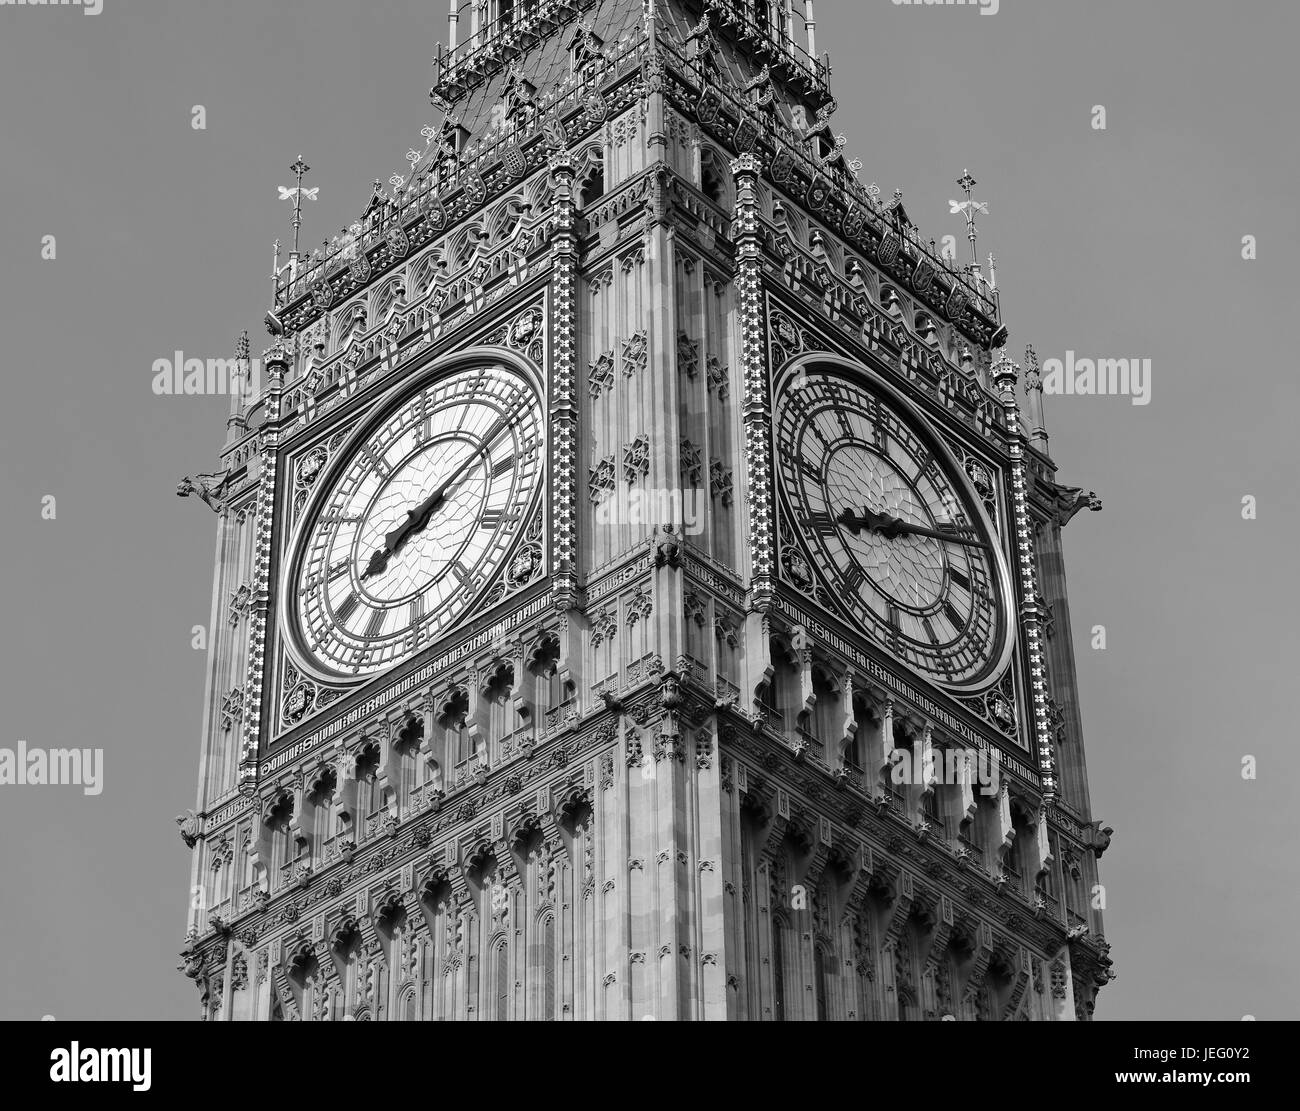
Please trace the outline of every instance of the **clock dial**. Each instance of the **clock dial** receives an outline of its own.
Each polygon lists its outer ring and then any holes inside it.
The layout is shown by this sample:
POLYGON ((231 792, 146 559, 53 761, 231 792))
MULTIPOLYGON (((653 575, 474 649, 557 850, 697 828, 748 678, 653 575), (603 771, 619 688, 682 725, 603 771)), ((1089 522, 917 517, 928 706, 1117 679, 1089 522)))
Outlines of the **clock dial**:
POLYGON ((336 468, 305 516, 296 545, 292 598, 287 600, 286 617, 298 655, 314 671, 332 677, 360 677, 386 669, 430 642, 454 623, 504 565, 537 499, 542 471, 543 427, 539 395, 522 375, 499 365, 452 372, 387 407, 336 468))
POLYGON ((1003 659, 1007 645, 1006 572, 986 520, 946 452, 896 401, 862 374, 808 371, 789 381, 777 398, 779 470, 783 497, 812 554, 815 573, 853 621, 916 670, 951 686, 975 686, 989 679, 1003 659))

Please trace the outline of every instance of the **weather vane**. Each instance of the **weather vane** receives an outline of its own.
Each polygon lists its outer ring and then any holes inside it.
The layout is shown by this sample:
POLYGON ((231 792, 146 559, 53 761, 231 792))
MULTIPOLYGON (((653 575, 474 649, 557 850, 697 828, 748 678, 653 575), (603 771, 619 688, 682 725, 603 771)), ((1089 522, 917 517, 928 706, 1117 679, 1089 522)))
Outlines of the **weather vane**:
POLYGON ((301 224, 301 203, 304 198, 315 202, 320 187, 308 189, 302 188, 302 180, 305 174, 309 172, 310 168, 299 154, 297 161, 289 167, 296 177, 296 186, 292 188, 278 187, 281 200, 293 200, 294 206, 292 217, 294 236, 293 257, 297 258, 299 251, 299 231, 301 224))
POLYGON ((972 188, 978 184, 968 170, 964 170, 963 175, 956 182, 966 195, 966 201, 950 200, 950 214, 963 214, 968 225, 968 239, 971 245, 972 255, 972 270, 978 270, 979 264, 975 245, 977 237, 976 218, 977 214, 989 215, 989 210, 987 204, 973 200, 971 194, 972 188))

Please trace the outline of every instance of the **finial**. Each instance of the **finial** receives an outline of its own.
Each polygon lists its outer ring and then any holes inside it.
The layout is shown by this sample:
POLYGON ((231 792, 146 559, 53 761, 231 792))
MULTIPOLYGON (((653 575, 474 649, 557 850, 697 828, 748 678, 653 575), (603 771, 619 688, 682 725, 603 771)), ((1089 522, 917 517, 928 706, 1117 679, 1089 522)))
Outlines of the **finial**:
POLYGON ((1042 383, 1040 363, 1033 346, 1027 344, 1025 355, 1025 389, 1027 393, 1031 390, 1041 388, 1042 383))
MULTIPOLYGON (((303 189, 302 184, 303 177, 311 170, 300 154, 296 161, 289 167, 291 172, 295 174, 296 184, 294 188, 279 187, 280 200, 293 200, 294 204, 292 223, 294 230, 294 240, 293 257, 296 261, 299 251, 299 231, 301 224, 301 203, 304 198, 315 202, 320 188, 303 189)), ((278 248, 277 250, 277 267, 278 265, 278 248)))
POLYGON ((968 239, 971 245, 972 255, 971 270, 973 274, 978 273, 979 267, 975 243, 977 238, 976 214, 989 215, 987 204, 973 200, 971 194, 973 189, 978 183, 968 170, 964 170, 962 175, 956 182, 966 196, 966 201, 950 200, 950 214, 963 214, 968 225, 968 239))

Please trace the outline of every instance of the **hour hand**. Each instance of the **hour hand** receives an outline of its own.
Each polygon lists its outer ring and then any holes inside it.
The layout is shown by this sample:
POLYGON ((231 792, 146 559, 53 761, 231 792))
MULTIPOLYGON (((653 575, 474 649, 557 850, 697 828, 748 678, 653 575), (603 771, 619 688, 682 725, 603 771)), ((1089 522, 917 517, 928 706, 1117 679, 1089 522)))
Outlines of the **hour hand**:
POLYGON ((360 577, 363 582, 368 579, 382 574, 387 568, 391 554, 391 548, 387 547, 373 551, 365 570, 360 577))
POLYGON ((860 513, 846 507, 836 519, 837 523, 845 527, 856 536, 865 530, 869 532, 891 535, 886 531, 890 525, 896 523, 896 519, 882 513, 875 513, 863 506, 860 513))
POLYGON ((859 514, 850 509, 845 509, 836 521, 858 536, 863 529, 891 540, 904 535, 925 536, 960 545, 988 548, 989 544, 976 536, 972 528, 947 523, 939 528, 935 529, 913 524, 902 519, 883 513, 875 513, 864 507, 859 514))

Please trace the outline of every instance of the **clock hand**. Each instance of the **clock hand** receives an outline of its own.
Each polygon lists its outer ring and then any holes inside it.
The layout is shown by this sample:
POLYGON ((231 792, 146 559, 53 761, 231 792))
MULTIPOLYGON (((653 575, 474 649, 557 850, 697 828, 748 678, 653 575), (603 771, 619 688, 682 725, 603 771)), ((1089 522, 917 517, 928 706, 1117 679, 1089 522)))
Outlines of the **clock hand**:
POLYGON ((448 492, 464 478, 473 466, 487 458, 491 446, 503 432, 514 426, 514 419, 522 409, 517 409, 500 418, 483 439, 478 449, 473 453, 431 494, 413 510, 408 510, 406 520, 386 534, 384 547, 373 552, 365 570, 360 577, 362 581, 383 573, 391 560, 414 534, 424 531, 434 512, 445 502, 448 492))
POLYGON ((989 543, 969 534, 974 530, 964 526, 952 526, 947 529, 931 529, 882 513, 875 513, 864 507, 860 515, 856 515, 851 509, 845 509, 836 521, 858 536, 863 529, 891 540, 904 535, 916 535, 930 537, 961 545, 990 549, 989 543))
MULTIPOLYGON (((465 464, 414 509, 408 510, 406 520, 385 535, 384 547, 374 550, 365 570, 360 577, 362 581, 381 574, 386 570, 392 557, 396 556, 412 536, 425 530, 435 511, 445 502, 449 490, 464 477, 469 466, 465 464)), ((481 450, 470 457, 469 464, 476 462, 484 456, 481 450)))

